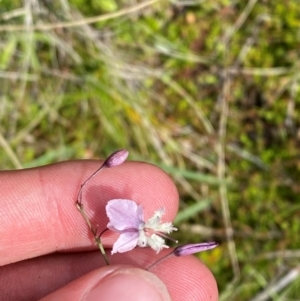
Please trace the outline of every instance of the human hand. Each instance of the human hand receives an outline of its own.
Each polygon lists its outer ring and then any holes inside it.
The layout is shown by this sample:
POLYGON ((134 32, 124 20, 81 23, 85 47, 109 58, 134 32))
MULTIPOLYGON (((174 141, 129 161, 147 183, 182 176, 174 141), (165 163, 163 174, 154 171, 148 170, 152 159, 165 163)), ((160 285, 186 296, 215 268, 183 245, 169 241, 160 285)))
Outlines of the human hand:
MULTIPOLYGON (((144 269, 170 251, 164 249, 158 256, 150 248, 137 248, 130 252, 109 256, 112 265, 106 266, 100 252, 96 248, 93 237, 75 205, 77 194, 81 184, 100 166, 99 162, 87 161, 69 161, 38 168, 15 171, 5 171, 0 173, 1 192, 0 199, 0 300, 36 300, 44 297, 43 300, 108 300, 177 300, 217 300, 218 296, 216 283, 210 271, 197 259, 192 256, 177 257, 166 260, 153 267, 149 272, 144 269)), ((108 221, 105 212, 105 206, 108 200, 116 198, 124 198, 134 200, 143 206, 147 220, 155 211, 163 206, 166 210, 165 221, 171 221, 175 217, 178 207, 178 195, 175 185, 165 173, 153 165, 137 162, 126 162, 120 166, 102 171, 86 186, 83 200, 83 204, 92 216, 91 221, 100 230, 105 229, 108 221)), ((106 248, 110 248, 116 239, 117 235, 109 233, 103 236, 102 241, 106 248)))

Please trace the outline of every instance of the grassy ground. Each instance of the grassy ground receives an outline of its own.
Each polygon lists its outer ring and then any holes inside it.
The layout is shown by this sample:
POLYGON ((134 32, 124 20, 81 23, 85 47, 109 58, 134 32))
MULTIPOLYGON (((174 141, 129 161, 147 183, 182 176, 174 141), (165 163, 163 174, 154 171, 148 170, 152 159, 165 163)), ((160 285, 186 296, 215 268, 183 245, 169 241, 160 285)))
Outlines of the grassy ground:
POLYGON ((299 70, 300 60, 300 7, 297 0, 283 1, 240 1, 220 0, 212 1, 180 0, 176 1, 66 0, 47 1, 27 0, 2 0, 0 7, 0 75, 1 81, 0 104, 0 165, 2 169, 22 168, 75 158, 93 158, 104 157, 116 149, 126 148, 130 151, 131 159, 148 161, 163 167, 176 181, 181 197, 181 210, 176 221, 181 233, 180 241, 201 241, 215 239, 221 242, 221 247, 198 256, 214 271, 220 289, 220 300, 299 300, 300 291, 299 264, 299 217, 300 201, 299 192, 300 158, 299 154, 300 136, 299 108, 300 102, 299 70))

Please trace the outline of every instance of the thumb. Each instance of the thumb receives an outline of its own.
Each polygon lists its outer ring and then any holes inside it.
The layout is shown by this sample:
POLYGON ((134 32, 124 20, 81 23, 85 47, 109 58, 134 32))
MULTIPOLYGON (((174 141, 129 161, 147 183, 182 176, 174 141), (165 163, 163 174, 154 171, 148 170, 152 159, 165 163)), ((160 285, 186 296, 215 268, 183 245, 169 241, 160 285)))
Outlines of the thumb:
POLYGON ((125 301, 129 300, 156 301, 171 301, 171 298, 165 285, 157 276, 145 270, 140 269, 127 266, 114 265, 101 268, 93 271, 75 280, 58 290, 41 299, 41 301, 63 300, 66 301, 70 300, 75 301, 111 301, 120 300, 125 301))

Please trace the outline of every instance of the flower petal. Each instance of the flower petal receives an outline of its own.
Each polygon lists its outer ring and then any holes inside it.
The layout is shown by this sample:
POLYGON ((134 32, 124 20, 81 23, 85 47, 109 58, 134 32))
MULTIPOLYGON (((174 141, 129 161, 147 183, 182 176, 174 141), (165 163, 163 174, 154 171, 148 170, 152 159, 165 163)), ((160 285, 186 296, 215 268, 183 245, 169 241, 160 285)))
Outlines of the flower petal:
POLYGON ((121 253, 129 251, 136 247, 138 240, 139 233, 137 232, 125 232, 127 233, 122 233, 115 243, 114 242, 113 248, 111 252, 111 254, 117 253, 117 252, 121 253))
POLYGON ((149 238, 148 236, 147 242, 150 247, 158 253, 164 248, 168 248, 170 247, 165 244, 165 240, 161 237, 156 234, 152 234, 149 238))
POLYGON ((131 200, 121 199, 113 199, 108 202, 106 206, 106 212, 109 219, 109 222, 107 226, 110 230, 115 231, 119 231, 121 232, 127 229, 134 229, 138 230, 140 226, 144 224, 143 219, 143 208, 131 200))

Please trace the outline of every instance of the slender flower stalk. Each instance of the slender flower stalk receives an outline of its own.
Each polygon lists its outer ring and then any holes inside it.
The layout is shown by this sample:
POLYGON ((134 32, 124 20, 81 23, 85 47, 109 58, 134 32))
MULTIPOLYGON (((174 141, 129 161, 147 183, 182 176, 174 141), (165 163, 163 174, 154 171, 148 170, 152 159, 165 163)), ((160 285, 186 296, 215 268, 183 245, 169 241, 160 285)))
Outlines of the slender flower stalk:
POLYGON ((97 229, 92 226, 91 222, 86 213, 83 206, 82 201, 82 190, 89 180, 102 170, 106 168, 109 168, 117 166, 121 164, 127 159, 128 155, 128 151, 123 149, 115 152, 111 154, 97 170, 89 177, 83 182, 78 193, 76 202, 76 206, 82 215, 91 232, 92 233, 96 243, 102 254, 107 265, 109 265, 109 261, 99 235, 97 235, 97 229))
POLYGON ((154 266, 171 257, 176 256, 176 257, 189 255, 209 250, 214 248, 218 246, 218 243, 214 242, 204 242, 206 243, 201 243, 189 244, 176 247, 174 250, 158 260, 146 268, 146 271, 150 269, 154 266))
POLYGON ((102 170, 106 168, 108 168, 120 165, 127 159, 129 153, 127 150, 123 149, 115 152, 110 155, 98 169, 81 184, 81 187, 78 193, 77 198, 76 204, 81 204, 82 195, 82 191, 87 182, 98 173, 102 170))

